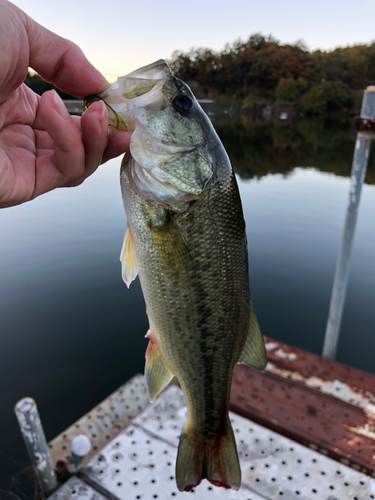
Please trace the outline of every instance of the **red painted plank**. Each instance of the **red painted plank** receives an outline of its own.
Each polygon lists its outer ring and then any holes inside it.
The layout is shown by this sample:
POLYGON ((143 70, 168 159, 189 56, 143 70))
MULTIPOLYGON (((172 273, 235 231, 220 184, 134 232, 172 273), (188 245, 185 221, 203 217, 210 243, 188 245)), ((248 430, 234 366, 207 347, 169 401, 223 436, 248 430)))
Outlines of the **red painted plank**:
POLYGON ((375 429, 374 408, 375 376, 270 339, 266 339, 269 360, 269 364, 265 373, 261 374, 243 365, 237 365, 234 372, 231 395, 231 409, 244 416, 336 459, 349 464, 365 473, 375 475, 375 429))

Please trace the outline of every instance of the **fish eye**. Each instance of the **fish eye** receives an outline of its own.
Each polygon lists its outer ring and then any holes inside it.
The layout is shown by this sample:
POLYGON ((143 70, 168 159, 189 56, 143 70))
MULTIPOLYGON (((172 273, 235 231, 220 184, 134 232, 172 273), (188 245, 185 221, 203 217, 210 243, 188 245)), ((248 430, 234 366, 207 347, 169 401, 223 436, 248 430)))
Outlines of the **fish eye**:
POLYGON ((188 114, 191 110, 193 106, 193 100, 188 96, 184 94, 177 94, 172 101, 172 103, 174 107, 179 113, 184 114, 188 114))

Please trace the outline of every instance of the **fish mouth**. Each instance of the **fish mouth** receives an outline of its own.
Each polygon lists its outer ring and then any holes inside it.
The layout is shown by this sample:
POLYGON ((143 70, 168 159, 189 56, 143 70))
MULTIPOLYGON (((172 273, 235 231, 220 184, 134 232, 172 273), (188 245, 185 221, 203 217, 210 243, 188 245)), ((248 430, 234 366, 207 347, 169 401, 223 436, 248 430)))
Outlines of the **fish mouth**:
POLYGON ((109 123, 117 129, 132 132, 136 129, 136 123, 134 111, 139 108, 163 106, 163 100, 162 88, 165 82, 172 76, 168 65, 165 60, 162 59, 140 68, 122 77, 119 77, 115 83, 99 94, 84 98, 84 107, 85 111, 94 101, 103 100, 107 108, 109 117, 109 123))
POLYGON ((162 108, 166 106, 165 99, 162 89, 166 81, 172 76, 168 65, 166 61, 162 59, 138 69, 122 77, 118 78, 116 82, 100 94, 100 98, 104 101, 107 106, 109 115, 109 123, 118 129, 133 132, 137 125, 137 111, 146 108, 162 108))
MULTIPOLYGON (((138 69, 123 77, 119 78, 111 89, 116 90, 116 83, 121 87, 121 93, 122 97, 132 101, 129 105, 129 109, 133 109, 136 107, 145 106, 147 100, 137 98, 144 96, 144 94, 151 92, 156 87, 160 87, 165 81, 171 77, 171 73, 168 65, 165 60, 162 59, 153 63, 138 69)), ((105 99, 105 90, 101 95, 105 99)))
POLYGON ((162 203, 169 202, 189 201, 197 198, 202 192, 208 180, 212 175, 212 171, 203 149, 203 138, 199 123, 194 121, 189 122, 189 133, 186 132, 186 122, 182 121, 173 106, 171 100, 178 87, 166 61, 162 59, 138 69, 123 77, 118 78, 116 82, 96 97, 104 101, 108 109, 109 123, 117 129, 132 132, 130 151, 133 162, 125 163, 129 179, 134 191, 141 197, 162 203))
POLYGON ((184 153, 193 149, 199 145, 185 147, 181 145, 168 145, 155 136, 154 129, 141 125, 146 121, 145 117, 149 111, 163 111, 168 105, 168 98, 163 89, 168 85, 173 76, 167 63, 163 58, 148 65, 142 67, 120 78, 98 96, 93 96, 94 100, 99 99, 104 101, 108 109, 109 123, 117 129, 135 133, 131 140, 131 147, 142 142, 151 153, 158 155, 184 153))
POLYGON ((160 80, 171 75, 171 73, 168 64, 165 60, 161 59, 157 61, 148 65, 142 67, 128 74, 123 78, 128 78, 128 77, 144 79, 153 80, 160 80))

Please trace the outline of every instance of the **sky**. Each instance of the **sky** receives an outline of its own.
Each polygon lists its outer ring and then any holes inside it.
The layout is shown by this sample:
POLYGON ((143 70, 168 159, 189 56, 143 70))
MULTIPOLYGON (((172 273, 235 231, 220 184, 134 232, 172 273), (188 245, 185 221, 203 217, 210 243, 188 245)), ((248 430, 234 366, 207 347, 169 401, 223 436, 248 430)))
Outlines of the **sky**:
POLYGON ((375 0, 362 0, 359 7, 351 0, 201 0, 178 1, 170 0, 13 0, 15 4, 22 9, 35 20, 52 31, 77 43, 92 63, 111 81, 139 67, 161 58, 168 59, 175 50, 186 51, 193 47, 206 47, 219 51, 223 49, 226 43, 232 43, 239 38, 245 40, 253 33, 271 34, 283 43, 290 43, 303 39, 310 50, 319 49, 325 50, 360 43, 368 43, 375 40, 375 0))

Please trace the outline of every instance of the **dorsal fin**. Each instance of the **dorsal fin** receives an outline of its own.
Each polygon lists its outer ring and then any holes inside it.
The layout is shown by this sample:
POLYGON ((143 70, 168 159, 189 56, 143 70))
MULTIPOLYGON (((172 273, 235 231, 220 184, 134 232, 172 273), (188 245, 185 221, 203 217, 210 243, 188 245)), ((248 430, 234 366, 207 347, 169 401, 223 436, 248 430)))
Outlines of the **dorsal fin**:
POLYGON ((129 288, 131 283, 136 277, 138 273, 138 265, 136 256, 134 243, 132 234, 129 228, 129 225, 127 225, 125 233, 122 247, 120 255, 120 259, 122 266, 122 277, 128 288, 129 288))
POLYGON ((250 311, 250 321, 248 333, 244 347, 239 359, 238 363, 247 365, 262 372, 265 370, 267 363, 267 356, 263 338, 260 329, 252 304, 250 303, 251 308, 250 311))

